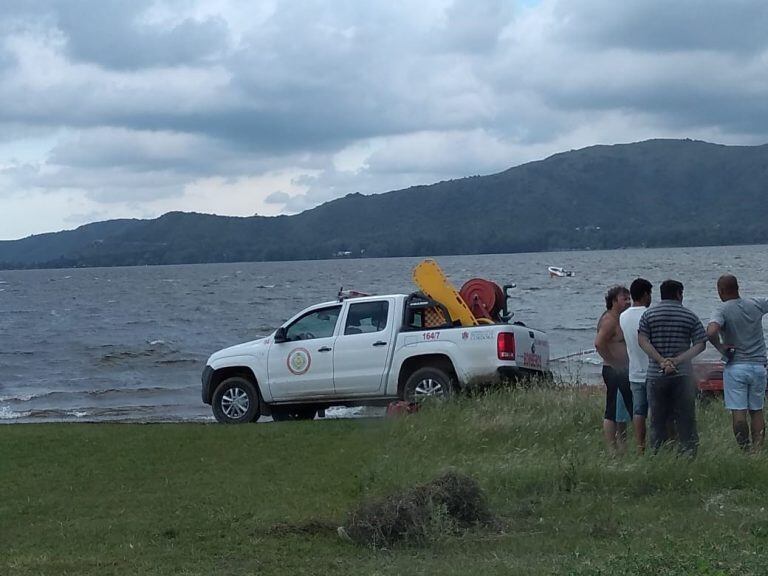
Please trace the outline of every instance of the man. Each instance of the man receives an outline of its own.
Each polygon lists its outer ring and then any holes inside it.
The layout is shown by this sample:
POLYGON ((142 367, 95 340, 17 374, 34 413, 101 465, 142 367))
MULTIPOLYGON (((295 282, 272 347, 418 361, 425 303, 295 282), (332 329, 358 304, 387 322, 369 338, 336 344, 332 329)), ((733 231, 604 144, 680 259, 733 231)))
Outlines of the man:
POLYGON ((624 336, 629 360, 629 381, 632 394, 633 414, 633 424, 638 450, 640 454, 644 453, 646 442, 646 420, 648 412, 648 397, 646 383, 646 377, 648 362, 648 357, 640 347, 638 341, 638 332, 640 319, 642 315, 651 304, 652 296, 652 285, 649 281, 642 278, 636 278, 630 286, 630 293, 632 300, 632 306, 620 314, 620 326, 624 336))
POLYGON ((764 443, 765 425, 763 411, 766 387, 766 349, 761 318, 768 312, 768 298, 740 298, 738 280, 732 274, 721 275, 717 282, 718 295, 723 303, 714 313, 707 329, 708 338, 727 360, 724 372, 724 385, 725 407, 731 411, 733 432, 739 446, 746 451, 750 448, 750 427, 752 450, 759 451, 764 443), (751 422, 747 423, 747 411, 751 422))
POLYGON ((628 362, 627 351, 618 317, 630 306, 630 294, 626 287, 617 285, 610 288, 605 295, 606 309, 598 323, 595 348, 603 360, 602 374, 606 387, 606 397, 603 430, 606 445, 612 453, 623 452, 625 447, 626 433, 626 424, 632 412, 632 400, 628 377, 628 362))
POLYGON ((698 437, 695 413, 695 396, 692 378, 691 360, 705 349, 707 337, 703 325, 696 315, 682 305, 684 288, 682 283, 674 280, 665 280, 660 287, 661 303, 644 311, 639 324, 639 344, 649 357, 647 380, 650 403, 652 443, 655 452, 668 440, 668 420, 675 419, 681 453, 694 457, 698 447, 698 437))

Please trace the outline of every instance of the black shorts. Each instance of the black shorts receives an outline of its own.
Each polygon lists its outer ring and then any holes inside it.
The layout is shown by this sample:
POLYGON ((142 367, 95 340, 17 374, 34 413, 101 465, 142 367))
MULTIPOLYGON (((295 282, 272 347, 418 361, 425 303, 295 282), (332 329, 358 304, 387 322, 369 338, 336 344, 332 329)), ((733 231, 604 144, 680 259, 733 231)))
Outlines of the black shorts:
POLYGON ((627 370, 618 370, 610 366, 604 365, 602 369, 602 374, 606 387, 606 397, 604 419, 615 422, 619 421, 622 422, 631 420, 633 412, 632 394, 627 370), (624 407, 626 411, 620 409, 618 402, 619 396, 623 401, 624 407))

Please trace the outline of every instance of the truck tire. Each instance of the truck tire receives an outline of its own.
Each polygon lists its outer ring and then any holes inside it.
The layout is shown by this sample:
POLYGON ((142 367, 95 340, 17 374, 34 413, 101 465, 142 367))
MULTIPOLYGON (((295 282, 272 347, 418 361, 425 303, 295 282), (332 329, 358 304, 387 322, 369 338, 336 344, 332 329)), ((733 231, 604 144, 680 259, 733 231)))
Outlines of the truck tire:
POLYGON ((212 407, 215 418, 218 422, 226 424, 237 424, 251 422, 257 420, 260 414, 259 399, 259 393, 254 383, 243 377, 235 376, 223 380, 215 390, 212 400, 212 407))
POLYGON ((317 407, 310 405, 289 405, 287 406, 273 406, 271 409, 273 420, 278 421, 301 420, 310 420, 314 419, 317 413, 317 407))
POLYGON ((415 370, 407 380, 403 388, 402 395, 402 399, 408 402, 419 402, 429 398, 436 398, 440 399, 448 397, 454 393, 454 382, 450 375, 441 368, 426 366, 415 370))

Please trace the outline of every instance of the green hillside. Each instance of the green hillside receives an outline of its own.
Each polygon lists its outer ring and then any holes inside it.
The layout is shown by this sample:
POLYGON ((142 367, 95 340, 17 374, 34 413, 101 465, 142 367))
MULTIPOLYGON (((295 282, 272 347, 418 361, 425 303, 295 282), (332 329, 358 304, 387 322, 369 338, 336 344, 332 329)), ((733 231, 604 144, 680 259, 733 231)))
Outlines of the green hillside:
POLYGON ((488 176, 476 176, 374 195, 352 194, 293 216, 236 218, 189 213, 170 213, 154 220, 120 220, 87 225, 72 231, 39 235, 20 240, 0 242, 0 267, 94 266, 331 258, 340 251, 368 257, 517 252, 628 247, 744 244, 768 242, 768 146, 727 146, 688 140, 653 140, 632 144, 592 147, 563 153, 488 176))

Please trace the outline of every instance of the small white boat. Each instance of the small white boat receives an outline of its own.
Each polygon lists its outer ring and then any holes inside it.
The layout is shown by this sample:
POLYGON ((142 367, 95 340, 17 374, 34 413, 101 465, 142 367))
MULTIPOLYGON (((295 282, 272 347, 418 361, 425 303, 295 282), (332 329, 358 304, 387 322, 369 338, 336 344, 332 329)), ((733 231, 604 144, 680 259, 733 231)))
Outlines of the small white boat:
POLYGON ((571 277, 576 274, 572 271, 563 269, 562 267, 548 266, 548 271, 551 278, 558 277, 571 277))

